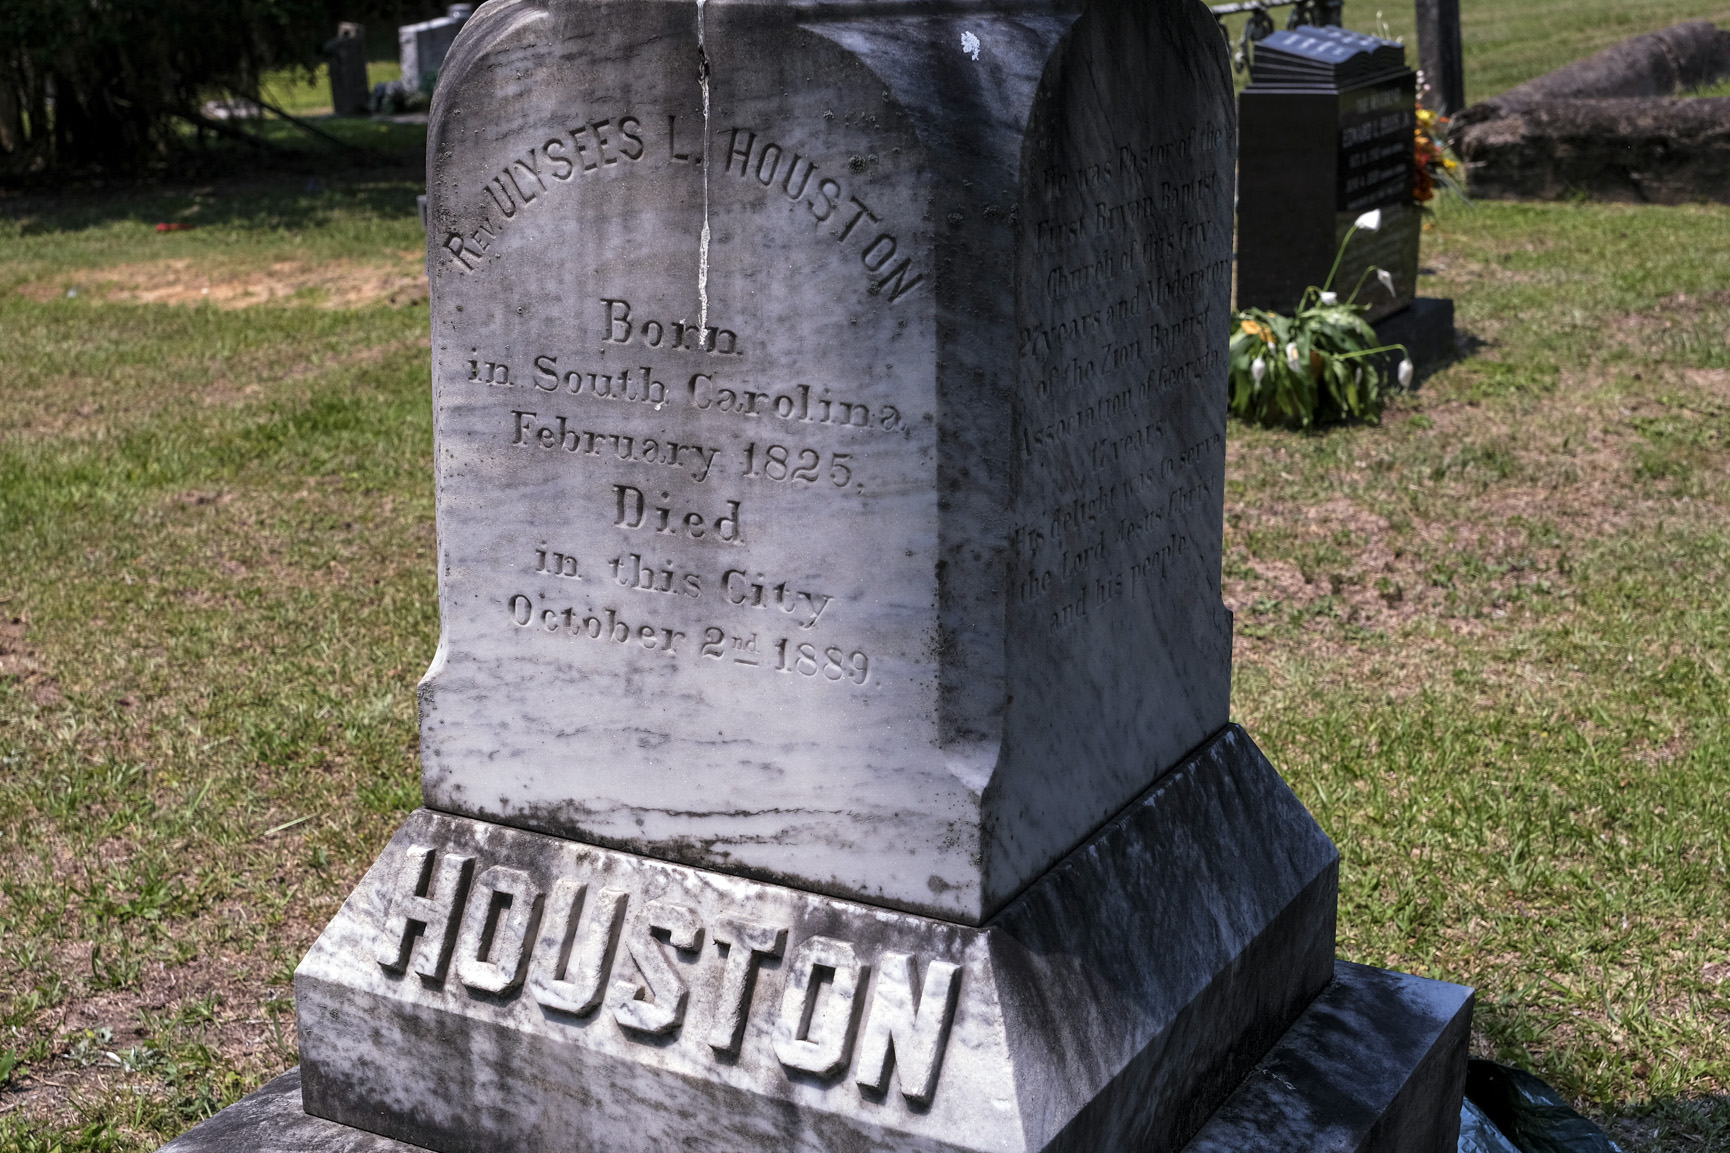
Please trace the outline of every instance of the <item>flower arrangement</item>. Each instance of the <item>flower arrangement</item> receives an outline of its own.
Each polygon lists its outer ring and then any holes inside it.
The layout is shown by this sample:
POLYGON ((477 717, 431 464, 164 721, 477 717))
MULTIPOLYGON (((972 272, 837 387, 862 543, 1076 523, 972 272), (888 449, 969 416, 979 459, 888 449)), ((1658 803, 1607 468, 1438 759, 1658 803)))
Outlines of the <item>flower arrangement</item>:
POLYGON ((1386 375, 1377 358, 1396 349, 1403 354, 1395 374, 1401 387, 1411 386, 1413 365, 1403 344, 1377 346, 1375 331, 1362 316, 1369 306, 1357 302, 1373 274, 1377 288, 1394 293, 1393 275, 1375 266, 1367 268, 1343 302, 1332 287, 1348 245, 1358 231, 1376 231, 1382 226, 1380 209, 1360 215, 1343 239, 1324 286, 1307 288, 1292 317, 1253 308, 1236 313, 1229 355, 1229 411, 1244 421, 1301 428, 1378 417, 1387 397, 1386 375))
POLYGON ((1414 131, 1415 162, 1413 195, 1417 205, 1426 206, 1435 197, 1438 184, 1464 201, 1463 169, 1449 142, 1447 130, 1450 120, 1422 106, 1421 101, 1417 107, 1414 131))

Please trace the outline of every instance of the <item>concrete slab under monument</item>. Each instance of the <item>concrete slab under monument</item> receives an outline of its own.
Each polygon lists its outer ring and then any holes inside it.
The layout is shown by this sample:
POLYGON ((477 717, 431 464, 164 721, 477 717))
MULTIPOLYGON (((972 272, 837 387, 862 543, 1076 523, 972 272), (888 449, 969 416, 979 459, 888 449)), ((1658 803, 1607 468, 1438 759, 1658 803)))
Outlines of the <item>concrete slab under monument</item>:
POLYGON ((1233 159, 1233 87, 1215 22, 1192 0, 928 8, 623 0, 490 0, 468 20, 444 61, 430 119, 427 211, 441 638, 420 693, 424 809, 413 813, 296 972, 301 1076, 235 1108, 176 1145, 376 1149, 385 1137, 448 1153, 559 1150, 1169 1151, 1269 1112, 1441 1153, 1458 1110, 1469 991, 1333 965, 1338 852, 1244 732, 1230 724, 1231 619, 1220 597, 1233 159), (1297 1087, 1281 1098, 1251 1072, 1289 1040, 1297 1087))

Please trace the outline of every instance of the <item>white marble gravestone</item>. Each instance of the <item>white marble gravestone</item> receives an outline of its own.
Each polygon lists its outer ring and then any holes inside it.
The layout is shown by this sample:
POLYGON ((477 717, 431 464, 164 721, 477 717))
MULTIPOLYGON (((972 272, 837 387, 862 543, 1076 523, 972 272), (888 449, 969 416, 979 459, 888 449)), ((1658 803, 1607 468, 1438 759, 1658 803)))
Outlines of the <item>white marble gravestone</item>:
MULTIPOLYGON (((1338 853, 1246 736, 1227 722, 1231 626, 1219 594, 1233 141, 1231 85, 1214 21, 1193 0, 983 7, 493 0, 476 11, 447 57, 431 115, 428 194, 441 640, 420 692, 426 804, 397 835, 296 972, 303 1101, 310 1115, 437 1150, 1170 1150, 1190 1139, 1332 981, 1338 853)), ((1359 1109, 1363 1123, 1441 1151, 1446 1135, 1409 1119, 1453 1090, 1467 1016, 1462 993, 1430 997, 1422 1019, 1362 1007, 1353 1016, 1411 1034, 1384 1083, 1397 1102, 1359 1109)))
POLYGON ((431 93, 440 73, 444 61, 458 33, 473 11, 473 5, 465 3, 450 5, 445 16, 398 28, 400 72, 400 83, 409 90, 431 93))
POLYGON ((672 4, 537 5, 494 0, 455 53, 431 132, 430 190, 442 641, 421 693, 427 802, 440 810, 978 924, 1227 721, 1230 618, 1219 602, 1224 408, 1199 401, 1218 377, 1230 264, 1231 110, 1218 59, 1181 54, 1200 26, 1187 4, 1168 3, 1126 22, 1127 43, 1107 54, 1108 20, 1049 13, 798 22, 795 9, 710 5, 700 43, 695 7, 672 4))

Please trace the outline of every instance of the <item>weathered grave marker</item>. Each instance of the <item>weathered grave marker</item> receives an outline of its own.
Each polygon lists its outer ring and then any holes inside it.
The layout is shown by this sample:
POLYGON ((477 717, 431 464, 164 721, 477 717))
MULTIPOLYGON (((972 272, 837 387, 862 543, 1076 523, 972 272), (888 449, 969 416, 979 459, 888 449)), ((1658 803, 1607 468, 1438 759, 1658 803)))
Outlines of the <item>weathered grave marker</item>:
MULTIPOLYGON (((1171 119, 1111 126, 1121 138, 1078 142, 1066 124, 1040 125, 1039 176, 1016 188, 1013 156, 932 146, 912 112, 884 110, 882 86, 827 29, 801 34, 803 55, 764 69, 767 45, 720 13, 708 44, 710 117, 685 44, 645 14, 628 49, 642 69, 577 95, 498 96, 479 148, 464 105, 435 127, 432 213, 443 505, 445 640, 422 697, 429 799, 446 810, 978 924, 1149 783, 1150 763, 1168 765, 1226 723, 1230 624, 1217 596, 1223 412, 1177 400, 1218 374, 1230 140, 1214 107, 1198 126, 1189 71, 1127 101, 1159 100, 1171 119), (1010 278, 972 282, 953 263, 986 257, 1018 272, 1026 299, 1017 320, 1010 278), (644 691, 680 704, 643 740, 644 691), (1114 655, 1121 644, 1147 655, 1131 676, 1114 655), (788 96, 797 69, 830 79, 788 96), (1087 764, 1053 789, 1050 764, 1087 764)), ((974 63, 960 53, 960 30, 938 49, 1025 107, 1038 56, 974 63)), ((1017 35, 1000 52, 1038 51, 1063 33, 1056 25, 1017 35)))
POLYGON ((444 17, 399 27, 398 31, 401 74, 400 84, 406 91, 430 93, 457 34, 472 15, 473 4, 452 4, 444 17))
POLYGON ((337 35, 323 46, 328 58, 333 111, 336 116, 355 116, 367 114, 369 93, 366 60, 366 46, 364 25, 346 22, 339 24, 337 35))
MULTIPOLYGON (((426 797, 296 972, 305 1108, 316 1116, 434 1149, 1177 1149, 1321 992, 1356 1007, 1370 986, 1332 981, 1338 854, 1242 731, 1227 724, 1231 627, 1219 593, 1231 168, 1231 83, 1211 18, 1187 0, 1004 13, 496 0, 474 16, 446 62, 430 122, 428 203, 442 635, 421 698, 426 797)), ((1440 1153, 1452 1136, 1422 1110, 1457 1111, 1470 994, 1451 985, 1385 982, 1351 1027, 1379 1064, 1359 1119, 1440 1153)), ((1303 1093, 1363 1094, 1350 1075, 1303 1093)))

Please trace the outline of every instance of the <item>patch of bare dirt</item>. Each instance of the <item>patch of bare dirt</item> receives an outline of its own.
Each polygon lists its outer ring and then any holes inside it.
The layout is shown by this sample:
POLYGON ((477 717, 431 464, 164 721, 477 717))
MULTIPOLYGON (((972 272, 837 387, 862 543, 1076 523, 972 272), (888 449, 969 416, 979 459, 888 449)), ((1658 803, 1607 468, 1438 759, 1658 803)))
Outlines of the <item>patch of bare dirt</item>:
MULTIPOLYGON (((134 390, 116 390, 103 403, 80 401, 65 388, 17 394, 13 406, 0 419, 0 431, 30 437, 92 435, 146 418, 162 408, 187 398, 183 381, 153 379, 134 390)), ((225 365, 226 374, 206 385, 198 396, 206 407, 237 405, 265 395, 280 399, 294 395, 289 391, 321 372, 372 365, 425 341, 423 336, 412 341, 400 341, 352 349, 338 356, 320 357, 305 354, 293 360, 281 355, 280 348, 271 350, 279 359, 259 367, 238 356, 225 365), (255 379, 255 383, 239 384, 238 379, 255 379)))
POLYGON ((208 303, 222 309, 236 309, 265 304, 312 303, 326 309, 348 309, 383 303, 401 307, 428 299, 428 285, 417 254, 403 253, 401 263, 388 266, 350 261, 279 261, 264 269, 212 271, 204 265, 187 258, 114 266, 85 273, 82 284, 42 280, 19 288, 21 295, 40 301, 62 298, 74 290, 118 302, 181 305, 208 303))
MULTIPOLYGON (((1361 672, 1370 658, 1377 682, 1399 697, 1417 691, 1451 666, 1444 651, 1520 617, 1536 599, 1566 614, 1572 603, 1571 554, 1583 545, 1661 520, 1681 523, 1719 516, 1715 499, 1689 501, 1658 486, 1634 484, 1642 436, 1634 429, 1637 419, 1674 411, 1641 395, 1601 396, 1604 380, 1564 379, 1557 391, 1520 414, 1454 400, 1424 405, 1429 451, 1412 447, 1384 456, 1371 446, 1329 476, 1323 493, 1251 482, 1252 499, 1229 504, 1223 600, 1236 614, 1239 654, 1255 663, 1294 657, 1290 625, 1298 624, 1298 647, 1310 659, 1361 672), (1402 638, 1392 651, 1364 652, 1357 633, 1340 625, 1402 638), (1412 503, 1397 527, 1390 523, 1389 497, 1410 490, 1412 503)), ((1730 390, 1730 371, 1662 369, 1643 389, 1675 388, 1713 397, 1730 390)), ((1538 684, 1553 673, 1515 661, 1483 671, 1486 692, 1507 679, 1538 684)), ((1283 456, 1245 457, 1239 441, 1228 445, 1228 471, 1241 475, 1285 468, 1283 456)), ((1648 755, 1659 764, 1686 753, 1686 742, 1653 747, 1648 755)), ((1388 413, 1390 427, 1407 414, 1388 413)))
MULTIPOLYGON (((22 615, 0 615, 0 678, 19 680, 35 704, 46 707, 60 703, 62 695, 54 679, 46 670, 37 652, 26 640, 27 621, 22 615)), ((5 612, 0 606, 0 614, 5 612)))

